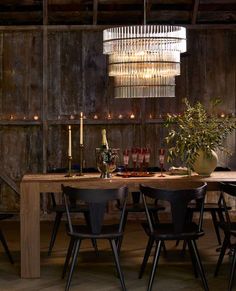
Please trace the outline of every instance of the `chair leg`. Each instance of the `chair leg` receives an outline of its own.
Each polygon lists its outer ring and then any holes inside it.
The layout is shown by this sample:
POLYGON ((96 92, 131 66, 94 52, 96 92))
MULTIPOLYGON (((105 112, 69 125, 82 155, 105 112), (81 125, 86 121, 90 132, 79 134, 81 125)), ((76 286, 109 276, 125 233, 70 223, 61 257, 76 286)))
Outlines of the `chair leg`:
POLYGON ((14 262, 8 247, 7 243, 3 234, 1 230, 0 231, 0 241, 1 241, 5 251, 12 265, 13 263, 14 265, 14 262))
POLYGON ((230 277, 228 291, 231 291, 233 286, 235 272, 236 262, 236 254, 235 247, 233 251, 233 256, 231 266, 230 277))
POLYGON ((68 266, 70 261, 71 255, 73 251, 75 244, 75 239, 72 237, 71 237, 69 245, 67 252, 66 259, 64 264, 63 271, 61 277, 63 279, 64 279, 68 266))
POLYGON ((152 266, 152 270, 150 276, 148 285, 148 289, 146 290, 150 291, 152 290, 152 286, 153 284, 154 278, 156 271, 160 254, 161 249, 162 241, 158 241, 155 249, 154 257, 152 266))
POLYGON ((214 274, 215 278, 218 275, 219 269, 222 263, 226 250, 229 244, 229 239, 225 236, 222 247, 221 246, 221 250, 218 260, 214 274))
POLYGON ((119 275, 120 281, 122 288, 123 291, 126 291, 126 287, 125 285, 123 273, 122 273, 120 265, 119 257, 117 249, 117 247, 115 239, 111 239, 110 241, 109 239, 113 253, 116 266, 117 271, 119 275))
POLYGON ((188 240, 187 242, 188 246, 191 259, 194 273, 195 277, 198 278, 198 274, 197 270, 196 261, 194 253, 194 251, 190 242, 188 240))
POLYGON ((214 210, 211 210, 211 214, 214 227, 218 242, 219 245, 221 245, 221 239, 219 229, 217 218, 216 213, 214 210))
MULTIPOLYGON (((126 209, 124 216, 122 230, 123 228, 123 232, 124 232, 126 225, 128 217, 128 212, 126 209)), ((117 242, 117 246, 118 254, 120 254, 121 247, 123 239, 123 236, 119 238, 117 242)))
POLYGON ((72 260, 69 273, 66 284, 65 291, 68 291, 70 287, 71 282, 73 273, 74 272, 74 268, 76 263, 79 251, 80 246, 81 244, 81 240, 77 240, 75 243, 75 247, 73 248, 72 259, 72 260))
POLYGON ((207 282, 205 275, 205 274, 201 261, 197 247, 196 242, 195 240, 191 240, 190 242, 192 246, 194 253, 195 257, 199 272, 204 288, 205 291, 209 291, 208 285, 207 282))
POLYGON ((50 241, 48 252, 48 256, 50 256, 55 242, 58 231, 62 217, 63 213, 62 212, 58 212, 57 211, 55 220, 54 222, 53 229, 50 241))
POLYGON ((141 279, 145 270, 147 264, 151 251, 152 248, 154 243, 154 238, 151 236, 150 236, 147 244, 143 260, 142 264, 140 269, 138 278, 141 279))

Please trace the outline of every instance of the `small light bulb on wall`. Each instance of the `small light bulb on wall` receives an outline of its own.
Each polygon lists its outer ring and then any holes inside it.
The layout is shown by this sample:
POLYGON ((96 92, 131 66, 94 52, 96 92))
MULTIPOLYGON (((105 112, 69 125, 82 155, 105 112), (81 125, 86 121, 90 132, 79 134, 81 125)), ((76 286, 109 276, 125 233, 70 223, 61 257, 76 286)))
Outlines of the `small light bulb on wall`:
POLYGON ((34 115, 33 119, 36 120, 40 119, 39 118, 39 116, 38 115, 34 115))
POLYGON ((135 117, 136 116, 132 113, 130 116, 130 119, 134 119, 135 117))
POLYGON ((221 118, 224 118, 225 117, 225 113, 222 112, 220 115, 221 118))
POLYGON ((149 119, 152 119, 153 118, 152 114, 149 114, 149 119))
POLYGON ((95 114, 93 118, 96 119, 98 119, 98 115, 95 114))
POLYGON ((123 118, 123 115, 121 114, 119 114, 118 118, 121 119, 123 118))
POLYGON ((10 115, 10 120, 13 120, 14 118, 14 116, 12 115, 10 115))
POLYGON ((75 116, 74 118, 74 115, 70 115, 70 120, 74 120, 75 116))
POLYGON ((112 118, 110 112, 107 116, 108 119, 111 119, 112 118))

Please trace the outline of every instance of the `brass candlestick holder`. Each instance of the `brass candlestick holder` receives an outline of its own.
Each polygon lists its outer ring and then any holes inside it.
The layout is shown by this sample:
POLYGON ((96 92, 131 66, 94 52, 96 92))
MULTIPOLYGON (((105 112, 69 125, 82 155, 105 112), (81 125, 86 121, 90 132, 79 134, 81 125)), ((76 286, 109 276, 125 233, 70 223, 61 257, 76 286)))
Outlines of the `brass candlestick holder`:
POLYGON ((72 177, 73 176, 72 173, 72 168, 71 170, 72 166, 72 156, 68 156, 68 173, 64 176, 67 177, 72 177))
POLYGON ((83 173, 83 155, 84 145, 82 144, 81 143, 79 147, 80 151, 80 171, 78 175, 81 176, 85 175, 83 173))

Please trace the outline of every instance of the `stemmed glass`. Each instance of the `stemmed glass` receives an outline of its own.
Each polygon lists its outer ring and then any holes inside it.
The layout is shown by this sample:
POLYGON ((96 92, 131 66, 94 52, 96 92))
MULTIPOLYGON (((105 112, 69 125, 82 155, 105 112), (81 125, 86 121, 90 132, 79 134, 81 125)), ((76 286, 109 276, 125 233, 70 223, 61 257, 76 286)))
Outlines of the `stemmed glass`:
POLYGON ((145 163, 146 171, 148 171, 148 168, 150 160, 150 150, 151 149, 147 148, 146 147, 144 155, 144 159, 145 163))
POLYGON ((138 148, 138 161, 140 172, 142 172, 144 159, 144 149, 140 148, 139 150, 138 148))
POLYGON ((165 155, 165 151, 162 147, 159 151, 159 160, 161 172, 161 175, 158 177, 164 177, 163 173, 164 163, 165 155))
POLYGON ((123 153, 123 160, 125 168, 125 171, 127 175, 129 160, 129 150, 127 149, 125 149, 123 153))
POLYGON ((137 154, 137 149, 136 148, 132 148, 132 155, 133 167, 134 173, 136 170, 137 160, 138 152, 137 154))

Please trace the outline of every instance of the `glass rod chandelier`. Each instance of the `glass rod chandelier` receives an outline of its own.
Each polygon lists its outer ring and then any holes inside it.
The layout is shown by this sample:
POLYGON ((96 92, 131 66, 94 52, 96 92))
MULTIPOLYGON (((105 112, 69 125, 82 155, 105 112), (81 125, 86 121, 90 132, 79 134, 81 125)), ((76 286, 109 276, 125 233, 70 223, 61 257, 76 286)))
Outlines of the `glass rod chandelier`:
POLYGON ((186 52, 186 30, 184 27, 167 25, 145 25, 118 27, 103 30, 103 53, 109 55, 109 76, 114 77, 114 92, 115 98, 135 98, 168 97, 175 97, 175 76, 180 75, 180 53, 186 52))

